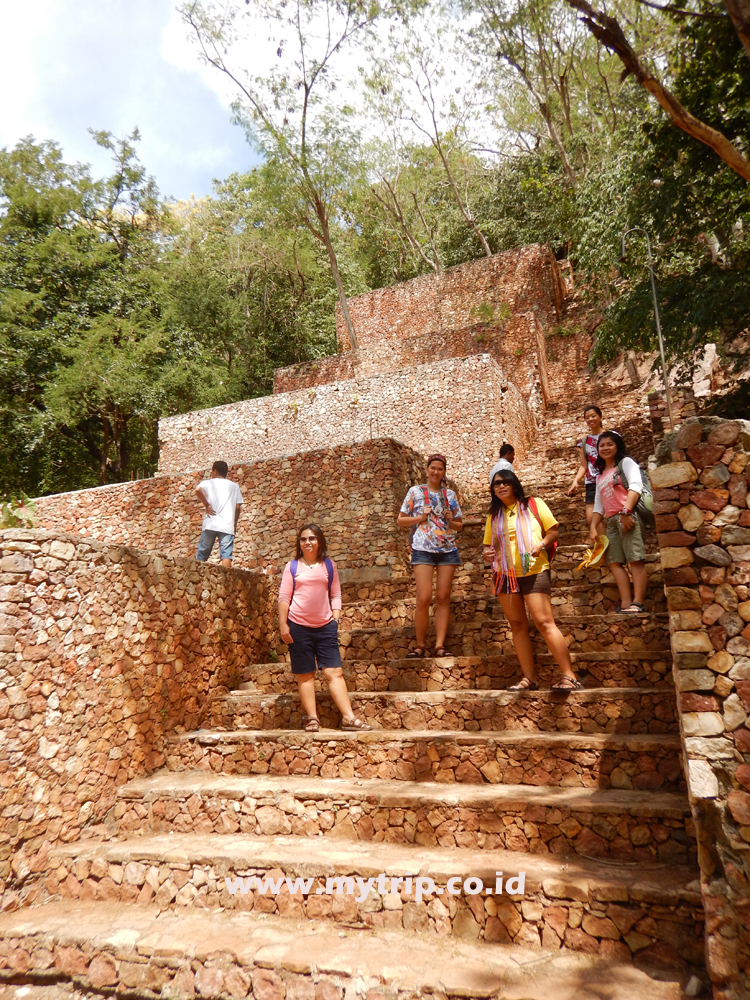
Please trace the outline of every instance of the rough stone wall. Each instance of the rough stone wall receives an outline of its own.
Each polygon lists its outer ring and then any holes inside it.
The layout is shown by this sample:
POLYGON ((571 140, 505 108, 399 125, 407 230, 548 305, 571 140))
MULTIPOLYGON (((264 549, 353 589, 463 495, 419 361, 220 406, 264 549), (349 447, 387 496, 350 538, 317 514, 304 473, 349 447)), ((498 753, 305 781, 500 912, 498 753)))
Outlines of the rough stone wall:
POLYGON ((548 246, 535 245, 460 265, 438 275, 427 275, 348 299, 359 342, 359 354, 352 354, 345 325, 337 305, 337 337, 342 354, 276 370, 274 377, 274 394, 316 387, 337 381, 397 371, 407 366, 488 352, 507 371, 513 371, 513 380, 527 401, 536 393, 535 405, 541 410, 552 397, 547 370, 547 346, 544 337, 555 327, 566 293, 558 266, 548 246))
MULTIPOLYGON (((422 457, 391 439, 378 439, 350 447, 345 446, 230 467, 229 478, 239 483, 244 502, 234 549, 234 566, 277 574, 291 556, 298 526, 306 520, 316 520, 326 532, 331 554, 341 568, 345 579, 362 571, 382 567, 384 571, 407 565, 407 534, 396 527, 397 510, 408 487, 423 478, 422 457)), ((204 475, 203 471, 138 481, 39 498, 35 512, 40 527, 181 557, 194 557, 205 511, 193 491, 204 475)), ((216 545, 212 559, 219 561, 216 545)))
POLYGON ((537 408, 541 409, 550 397, 547 374, 546 347, 544 335, 545 324, 532 310, 510 317, 501 324, 473 323, 465 328, 437 330, 397 340, 386 340, 368 345, 357 355, 350 352, 274 371, 274 394, 319 386, 345 379, 360 378, 389 373, 417 364, 427 364, 439 360, 482 354, 490 354, 505 371, 512 371, 514 380, 526 400, 538 393, 537 408))
POLYGON ((534 431, 533 417, 518 393, 497 393, 507 381, 501 369, 488 354, 405 368, 384 376, 349 381, 250 400, 160 420, 160 475, 209 467, 218 458, 233 464, 369 440, 374 437, 393 437, 425 457, 434 450, 446 454, 460 488, 467 493, 484 489, 485 474, 495 460, 507 426, 513 426, 518 457, 523 458, 534 431))
POLYGON ((263 575, 218 568, 47 531, 16 529, 0 532, 0 810, 0 893, 13 869, 17 883, 44 867, 48 842, 76 840, 83 825, 102 821, 114 802, 117 787, 164 764, 165 739, 169 733, 197 728, 213 694, 240 677, 246 664, 264 658, 268 628, 267 584, 263 575))
MULTIPOLYGON (((684 386, 670 386, 670 400, 676 427, 698 414, 698 404, 692 388, 684 386)), ((663 390, 654 390, 648 396, 649 415, 652 428, 654 442, 659 443, 665 435, 665 421, 668 429, 669 421, 665 395, 663 390)))
POLYGON ((659 450, 662 464, 652 472, 659 543, 669 610, 675 685, 679 695, 680 726, 687 768, 691 806, 696 826, 702 890, 706 916, 706 961, 714 989, 714 1000, 739 1000, 750 995, 750 517, 747 500, 750 471, 750 422, 694 417, 666 437, 659 450))
MULTIPOLYGON (((350 298, 348 304, 361 351, 366 352, 375 345, 398 342, 442 330, 460 330, 477 325, 477 311, 484 305, 500 316, 504 307, 509 307, 512 315, 538 310, 545 319, 557 318, 565 294, 556 261, 548 246, 532 245, 521 249, 478 259, 452 268, 438 275, 430 274, 350 298)), ((337 306, 337 337, 341 351, 351 350, 342 314, 337 306)))

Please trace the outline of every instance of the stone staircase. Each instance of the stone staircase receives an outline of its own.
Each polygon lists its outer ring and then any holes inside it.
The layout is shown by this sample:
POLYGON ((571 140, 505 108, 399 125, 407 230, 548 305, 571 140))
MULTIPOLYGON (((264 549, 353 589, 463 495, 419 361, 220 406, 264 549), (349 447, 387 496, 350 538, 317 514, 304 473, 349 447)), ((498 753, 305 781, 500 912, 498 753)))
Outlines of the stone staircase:
MULTIPOLYGON (((574 571, 587 545, 582 493, 567 498, 585 404, 596 402, 642 462, 651 450, 649 428, 632 393, 587 370, 581 336, 557 341, 547 368, 557 399, 546 410, 535 445, 517 471, 528 492, 546 499, 561 523, 561 542, 553 568, 553 606, 584 689, 565 695, 549 690, 559 673, 540 637, 531 628, 541 690, 517 693, 505 690, 520 674, 508 625, 488 583, 481 555, 486 497, 470 498, 460 545, 463 562, 455 581, 446 658, 405 659, 413 643, 414 585, 409 571, 345 582, 341 636, 345 674, 355 708, 372 725, 371 733, 343 733, 328 693, 319 691, 320 733, 301 732, 301 708, 285 658, 250 666, 236 689, 217 695, 205 707, 203 729, 173 735, 162 771, 121 786, 115 810, 86 839, 55 848, 25 881, 24 907, 0 918, 0 975, 70 981, 88 990, 170 1000, 199 996, 294 1000, 410 1000, 417 997, 493 997, 505 1000, 677 1000, 688 977, 703 965, 703 920, 695 842, 682 769, 661 567, 651 533, 645 615, 615 615, 618 594, 607 568, 574 571), (352 892, 327 892, 328 879, 354 880, 352 892), (510 893, 507 881, 523 872, 525 881, 510 893)), ((586 306, 570 303, 572 322, 585 328, 586 306)))
MULTIPOLYGON (((0 916, 0 961, 20 975, 62 977, 94 990, 147 997, 368 998, 461 997, 546 998, 673 998, 702 960, 702 911, 693 833, 681 764, 667 620, 658 556, 650 554, 647 613, 629 618, 612 613, 618 596, 607 568, 573 572, 585 548, 582 497, 566 498, 580 409, 591 397, 585 374, 565 406, 552 407, 539 434, 539 446, 518 473, 530 492, 546 498, 561 522, 561 543, 553 571, 553 602, 584 689, 564 695, 548 690, 557 670, 540 638, 533 632, 541 691, 513 693, 504 689, 520 675, 509 628, 488 587, 481 557, 482 511, 468 511, 446 658, 404 659, 413 639, 413 584, 409 574, 346 585, 341 633, 347 681, 355 707, 374 727, 370 733, 343 733, 328 694, 319 694, 321 732, 302 733, 300 703, 284 660, 252 665, 237 689, 217 696, 206 708, 204 729, 173 736, 162 771, 122 786, 114 813, 85 840, 55 848, 29 885, 24 909, 0 916), (327 893, 326 879, 376 880, 367 893, 327 893), (251 877, 283 881, 277 893, 234 881, 251 877), (524 872, 526 881, 509 894, 506 880, 524 872), (290 892, 295 879, 308 880, 304 891, 290 892)), ((618 393, 607 400, 626 419, 618 393)))

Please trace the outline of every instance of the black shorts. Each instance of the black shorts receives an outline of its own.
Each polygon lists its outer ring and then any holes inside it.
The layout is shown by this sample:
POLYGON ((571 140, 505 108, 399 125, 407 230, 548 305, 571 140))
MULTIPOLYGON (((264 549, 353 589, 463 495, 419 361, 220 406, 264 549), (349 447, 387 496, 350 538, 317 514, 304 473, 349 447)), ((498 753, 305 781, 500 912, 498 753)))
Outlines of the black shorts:
POLYGON ((585 483, 585 505, 592 505, 595 503, 596 495, 596 482, 592 483, 585 483))
POLYGON ((341 667, 342 663, 338 641, 338 622, 334 619, 325 625, 318 627, 305 626, 288 619, 288 625, 293 641, 288 647, 293 674, 304 674, 316 672, 316 662, 318 669, 341 667))
MULTIPOLYGON (((525 597, 531 594, 551 594, 551 579, 549 570, 545 569, 539 573, 524 577, 517 577, 517 581, 519 586, 521 595, 525 597)), ((498 593, 509 593, 508 589, 503 589, 498 593)))

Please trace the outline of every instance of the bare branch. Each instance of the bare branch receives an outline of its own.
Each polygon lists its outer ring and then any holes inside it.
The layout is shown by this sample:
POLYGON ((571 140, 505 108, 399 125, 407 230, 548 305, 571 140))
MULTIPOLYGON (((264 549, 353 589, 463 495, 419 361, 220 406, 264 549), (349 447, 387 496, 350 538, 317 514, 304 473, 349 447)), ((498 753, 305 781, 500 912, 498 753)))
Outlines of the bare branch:
POLYGON ((617 20, 601 11, 597 11, 585 0, 564 0, 568 5, 584 14, 583 21, 600 43, 618 56, 625 68, 624 76, 631 74, 657 101, 669 115, 674 125, 713 150, 733 170, 746 181, 750 182, 750 162, 732 143, 724 134, 701 121, 691 114, 667 88, 644 66, 627 40, 617 20))
POLYGON ((679 16, 703 19, 717 20, 721 20, 721 15, 713 13, 690 11, 669 4, 665 5, 660 5, 655 3, 650 0, 636 0, 642 5, 664 13, 671 13, 679 16))

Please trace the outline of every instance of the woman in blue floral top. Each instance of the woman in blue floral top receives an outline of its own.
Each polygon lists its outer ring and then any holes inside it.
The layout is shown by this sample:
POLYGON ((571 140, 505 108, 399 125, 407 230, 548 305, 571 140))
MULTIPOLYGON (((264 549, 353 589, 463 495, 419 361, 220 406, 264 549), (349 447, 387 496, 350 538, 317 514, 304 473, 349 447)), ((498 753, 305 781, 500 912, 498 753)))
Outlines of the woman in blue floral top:
POLYGON ((424 658, 434 571, 437 571, 435 622, 436 644, 434 655, 438 657, 446 655, 445 643, 449 621, 451 589, 456 567, 461 564, 454 535, 463 529, 461 510, 455 493, 445 487, 446 457, 435 453, 427 461, 427 483, 410 488, 401 506, 397 522, 399 526, 413 528, 411 562, 414 569, 416 588, 416 602, 415 619, 416 647, 406 655, 410 658, 424 658))

